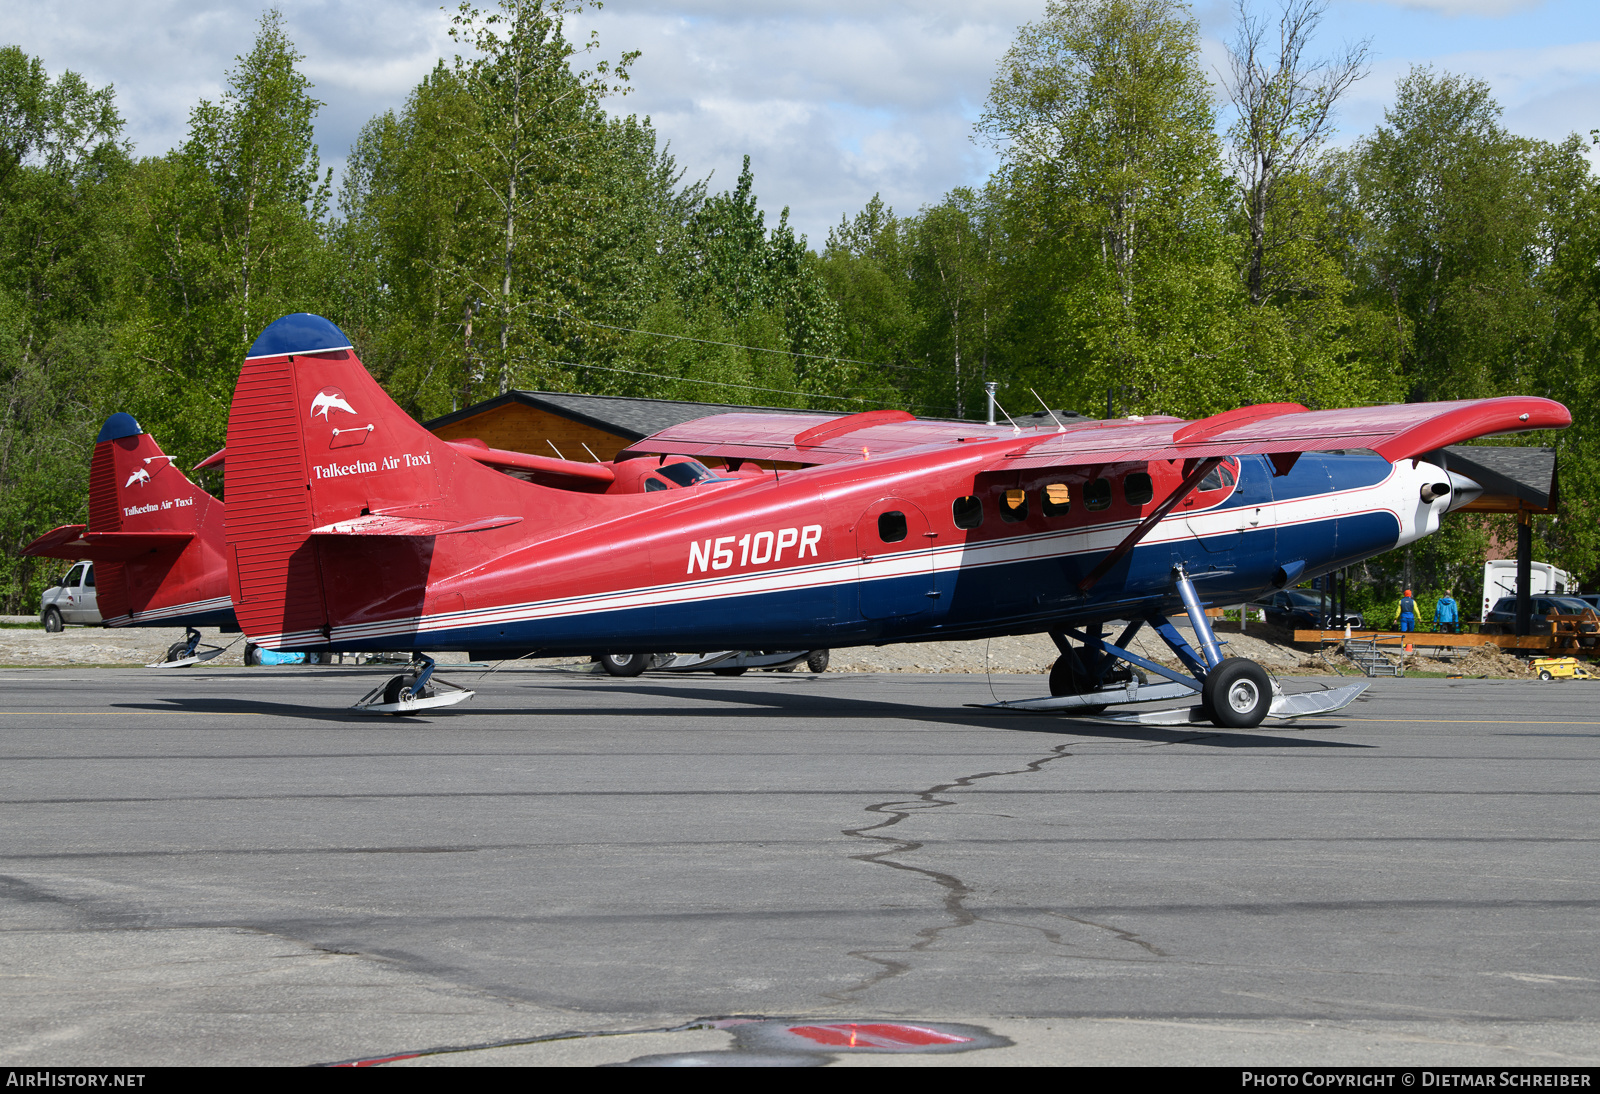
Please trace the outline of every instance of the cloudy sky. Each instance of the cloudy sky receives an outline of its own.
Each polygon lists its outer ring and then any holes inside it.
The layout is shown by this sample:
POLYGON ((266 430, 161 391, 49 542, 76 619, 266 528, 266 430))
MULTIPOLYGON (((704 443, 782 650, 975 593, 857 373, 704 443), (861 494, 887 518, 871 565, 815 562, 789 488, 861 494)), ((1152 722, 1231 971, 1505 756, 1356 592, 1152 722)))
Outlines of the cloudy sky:
MULTIPOLYGON (((613 108, 650 116, 689 172, 731 186, 743 154, 751 154, 758 195, 773 217, 783 205, 816 247, 842 214, 858 210, 876 191, 901 212, 911 212, 955 186, 982 182, 993 162, 990 153, 969 139, 996 65, 1020 24, 1039 16, 1045 0, 609 0, 603 11, 583 17, 584 28, 599 31, 603 55, 639 48, 633 92, 613 108)), ((1367 131, 1380 120, 1398 78, 1416 63, 1473 75, 1490 82, 1514 131, 1548 140, 1600 128, 1600 4, 1593 0, 1332 0, 1319 41, 1330 49, 1349 39, 1373 39, 1373 73, 1350 94, 1341 117, 1345 139, 1367 131)), ((182 140, 190 108, 202 97, 217 98, 233 56, 248 51, 264 3, 219 4, 190 0, 8 0, 0 11, 0 40, 42 57, 53 73, 70 67, 97 84, 113 82, 137 152, 157 155, 182 140)), ((324 106, 316 129, 324 162, 338 168, 360 126, 375 113, 396 107, 436 59, 453 53, 438 0, 279 0, 324 106)), ((1231 0, 1194 0, 1210 64, 1217 65, 1233 28, 1231 0)), ((1258 11, 1276 11, 1276 0, 1251 0, 1258 11)))

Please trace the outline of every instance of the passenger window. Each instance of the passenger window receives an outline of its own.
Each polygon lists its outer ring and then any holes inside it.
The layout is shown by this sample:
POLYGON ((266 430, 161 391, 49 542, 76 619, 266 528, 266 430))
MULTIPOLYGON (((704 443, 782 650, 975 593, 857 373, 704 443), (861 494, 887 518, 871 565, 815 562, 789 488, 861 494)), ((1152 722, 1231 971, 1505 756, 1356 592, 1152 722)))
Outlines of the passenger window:
POLYGON ((952 514, 955 525, 959 528, 968 529, 978 527, 982 522, 983 516, 981 500, 975 496, 964 496, 956 498, 952 505, 952 514))
POLYGON ((1086 508, 1091 511, 1099 511, 1107 509, 1111 504, 1112 493, 1110 482, 1103 478, 1097 478, 1085 486, 1084 495, 1086 508))
POLYGON ((84 582, 85 588, 95 588, 95 574, 94 567, 91 563, 87 570, 84 582))
POLYGON ((1141 506, 1150 502, 1153 498, 1153 486, 1151 477, 1148 473, 1136 472, 1127 475, 1124 480, 1124 489, 1125 499, 1130 505, 1141 506))
POLYGON ((669 485, 665 482, 652 476, 647 478, 645 482, 645 492, 651 492, 661 491, 670 489, 669 485))
POLYGON ((74 566, 63 580, 63 585, 70 588, 78 587, 82 577, 83 566, 74 566))
POLYGON ((1002 496, 1000 510, 1002 519, 1008 522, 1019 522, 1025 520, 1028 515, 1027 496, 1025 491, 1021 489, 1011 489, 1004 492, 1002 496))
POLYGON ((899 511, 887 511, 878 516, 878 530, 880 539, 885 543, 902 542, 907 537, 908 531, 907 521, 904 513, 899 511))
POLYGON ((1043 487, 1040 492, 1043 513, 1047 517, 1052 517, 1064 515, 1070 511, 1070 490, 1066 483, 1051 483, 1043 487))
POLYGON ((1222 484, 1227 487, 1232 487, 1236 480, 1231 465, 1224 463, 1219 468, 1222 484))

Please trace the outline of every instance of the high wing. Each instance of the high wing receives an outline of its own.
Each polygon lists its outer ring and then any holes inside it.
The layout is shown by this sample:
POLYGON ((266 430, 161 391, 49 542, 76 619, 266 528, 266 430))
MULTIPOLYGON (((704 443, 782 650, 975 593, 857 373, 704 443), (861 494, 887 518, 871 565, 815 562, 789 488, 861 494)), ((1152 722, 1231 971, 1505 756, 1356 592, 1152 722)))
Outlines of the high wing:
MULTIPOLYGON (((618 459, 634 455, 678 454, 733 460, 773 460, 810 466, 894 455, 915 448, 974 440, 993 440, 1013 435, 1011 426, 990 426, 982 423, 917 419, 902 410, 880 410, 848 415, 731 413, 693 420, 661 431, 630 446, 618 459)), ((1110 423, 1079 423, 1077 428, 1092 428, 1110 423)))
POLYGON ((991 469, 1021 469, 1103 462, 1140 462, 1253 454, 1283 454, 1346 449, 1368 449, 1392 463, 1475 438, 1532 430, 1564 428, 1571 423, 1570 414, 1562 404, 1544 398, 1515 396, 1481 400, 1409 404, 1317 411, 1286 403, 1246 407, 1189 423, 1131 423, 1123 428, 1052 435, 1007 453, 991 469))
POLYGON ((1393 462, 1474 438, 1521 431, 1562 428, 1570 424, 1570 413, 1559 403, 1544 398, 1512 396, 1493 399, 1312 411, 1296 404, 1269 404, 1246 407, 1190 422, 1167 417, 1066 423, 1061 429, 1030 429, 1017 436, 1009 426, 917 420, 901 412, 869 412, 851 416, 731 414, 699 419, 664 430, 631 446, 632 453, 663 453, 818 464, 887 456, 918 447, 1017 437, 1017 446, 988 466, 991 471, 1118 462, 1142 462, 1258 453, 1271 455, 1343 449, 1368 449, 1393 462))
POLYGON ((21 551, 21 555, 64 559, 71 561, 87 559, 97 562, 127 562, 165 552, 176 553, 194 539, 194 534, 186 532, 110 533, 85 533, 86 525, 69 525, 59 527, 39 537, 21 551))
MULTIPOLYGON (((564 460, 493 448, 478 439, 464 439, 447 442, 459 453, 475 461, 499 470, 572 481, 595 487, 606 487, 616 479, 612 469, 607 465, 564 460)), ((195 470, 225 465, 228 451, 224 447, 196 465, 195 470)), ((362 534, 424 534, 419 532, 367 532, 362 534)))

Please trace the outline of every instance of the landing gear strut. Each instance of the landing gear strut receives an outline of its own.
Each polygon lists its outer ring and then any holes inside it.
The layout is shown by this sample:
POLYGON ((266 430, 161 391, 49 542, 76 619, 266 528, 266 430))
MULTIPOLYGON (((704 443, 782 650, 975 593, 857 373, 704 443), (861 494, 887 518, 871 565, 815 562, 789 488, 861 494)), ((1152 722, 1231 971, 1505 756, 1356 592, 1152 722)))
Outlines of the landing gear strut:
POLYGON ((209 646, 201 647, 201 632, 189 625, 186 629, 185 638, 169 646, 163 658, 146 667, 167 668, 182 668, 213 659, 223 653, 227 647, 209 646))
POLYGON ((383 685, 372 690, 354 705, 354 709, 364 712, 397 715, 413 714, 459 703, 474 696, 474 692, 434 677, 436 663, 433 658, 415 652, 406 672, 392 678, 383 685))
POLYGON ((1225 658, 1190 577, 1181 565, 1173 568, 1173 582, 1188 614, 1199 649, 1191 645, 1168 619, 1158 613, 1132 621, 1115 642, 1106 640, 1099 623, 1091 628, 1050 632, 1061 653, 1050 673, 1051 698, 984 704, 1007 709, 1094 715, 1103 713, 1108 706, 1171 699, 1200 699, 1198 705, 1171 710, 1112 715, 1113 720, 1161 724, 1182 724, 1204 721, 1229 729, 1253 729, 1268 717, 1279 719, 1334 712, 1354 701, 1369 686, 1366 682, 1318 693, 1284 695, 1260 665, 1243 658, 1225 658), (1149 625, 1171 649, 1187 672, 1172 669, 1130 651, 1129 643, 1143 625, 1149 625), (1129 667, 1112 667, 1122 661, 1129 667))

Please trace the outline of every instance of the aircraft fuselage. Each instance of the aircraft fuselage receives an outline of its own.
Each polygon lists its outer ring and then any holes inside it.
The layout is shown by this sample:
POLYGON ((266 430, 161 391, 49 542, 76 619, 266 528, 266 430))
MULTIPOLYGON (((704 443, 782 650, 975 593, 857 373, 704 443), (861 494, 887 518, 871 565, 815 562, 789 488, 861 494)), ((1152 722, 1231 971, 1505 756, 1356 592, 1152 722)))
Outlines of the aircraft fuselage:
POLYGON ((1208 604, 1237 604, 1270 591, 1281 568, 1308 578, 1390 550, 1436 530, 1451 497, 1423 501, 1422 486, 1448 480, 1442 468, 1420 461, 1388 462, 1370 453, 1305 453, 1283 477, 1264 456, 1232 458, 1086 592, 1079 583, 1183 478, 1180 461, 1004 472, 984 471, 1014 440, 982 441, 780 473, 775 480, 732 482, 653 494, 592 498, 597 511, 578 527, 537 535, 538 508, 530 506, 519 543, 488 559, 469 534, 425 540, 317 541, 323 575, 355 573, 355 550, 382 588, 325 585, 333 625, 327 637, 303 632, 260 641, 285 648, 471 650, 488 656, 736 648, 816 648, 1027 633, 1106 620, 1182 611, 1171 570, 1184 565, 1208 604))

